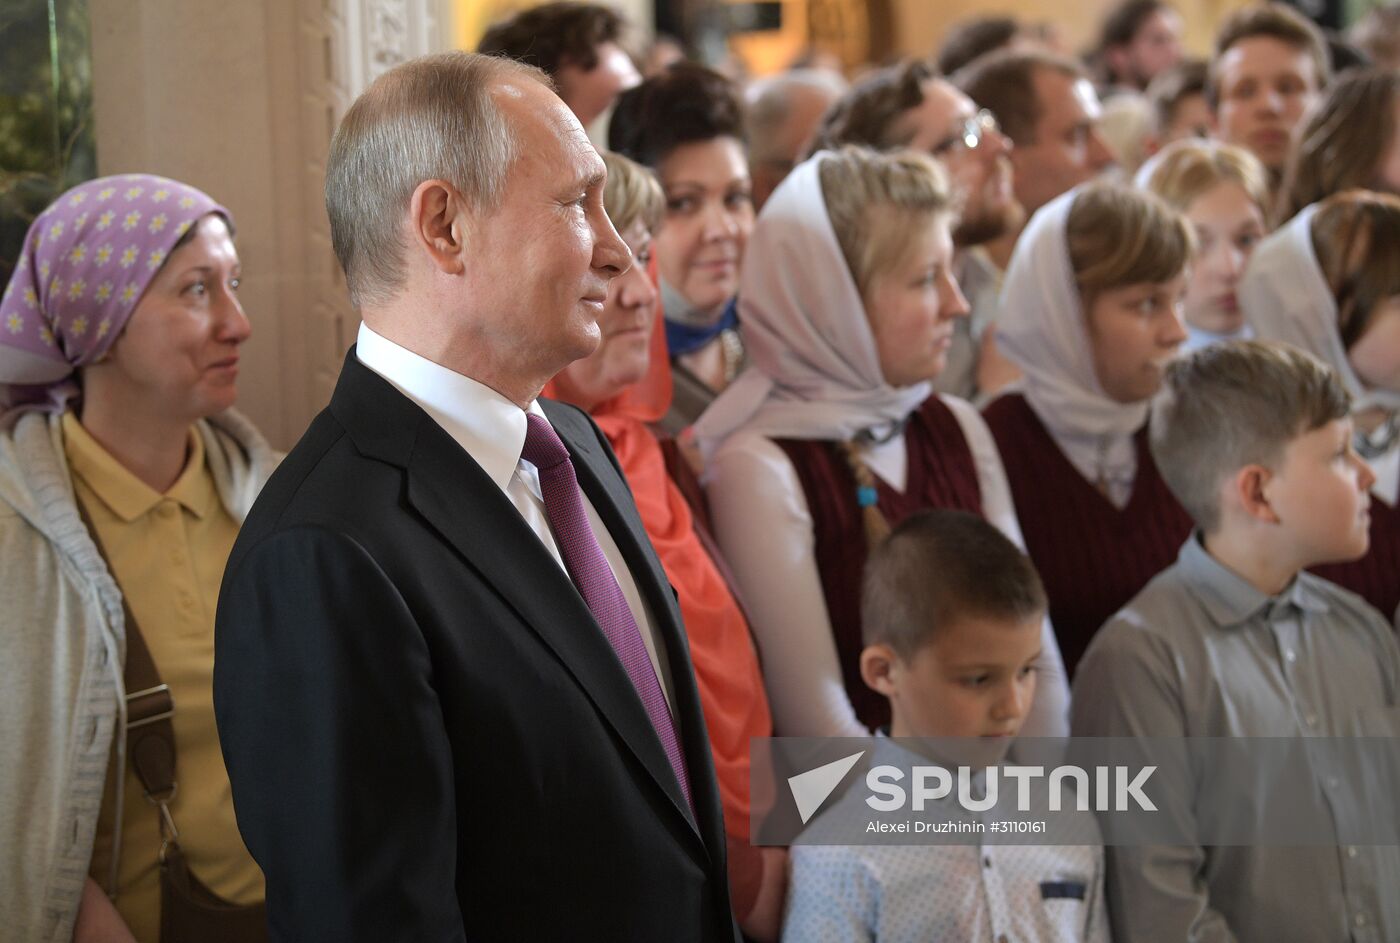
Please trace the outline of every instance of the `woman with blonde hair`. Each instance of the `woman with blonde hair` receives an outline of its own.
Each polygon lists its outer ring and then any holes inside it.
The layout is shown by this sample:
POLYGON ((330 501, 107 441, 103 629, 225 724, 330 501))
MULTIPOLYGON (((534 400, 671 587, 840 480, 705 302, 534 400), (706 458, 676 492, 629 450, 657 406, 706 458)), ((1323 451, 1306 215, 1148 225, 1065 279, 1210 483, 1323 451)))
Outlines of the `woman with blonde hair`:
POLYGON ((1345 190, 1358 188, 1400 194, 1400 73, 1388 67, 1348 71, 1332 82, 1300 128, 1284 178, 1274 222, 1281 226, 1305 207, 1345 190))
POLYGON ((0 927, 15 940, 185 941, 266 939, 263 875, 241 841, 215 723, 212 693, 215 607, 224 567, 241 523, 278 458, 249 422, 234 411, 240 347, 252 331, 237 296, 241 274, 230 212, 194 187, 160 177, 134 173, 84 182, 61 196, 32 223, 0 309, 0 564, 9 592, 0 614, 0 927))
POLYGON ((988 405, 984 414, 1002 455, 1028 551, 1043 580, 1066 665, 1071 673, 1098 627, 1174 559, 1192 524, 1161 478, 1147 448, 1148 404, 1162 382, 1164 369, 1187 337, 1179 310, 1194 240, 1186 220, 1155 196, 1120 185, 1095 182, 1070 191, 1038 211, 1019 240, 1003 288, 1003 317, 998 323, 997 344, 1023 372, 1024 380, 988 405))
POLYGON ((1182 308, 1189 336, 1182 347, 1184 354, 1215 342, 1250 338, 1251 332, 1238 303, 1237 289, 1255 245, 1267 234, 1268 176, 1261 163, 1247 150, 1223 143, 1201 140, 1184 140, 1167 147, 1144 166, 1136 178, 1139 186, 1158 196, 1184 217, 1194 230, 1196 246, 1182 308))
MULTIPOLYGON (((713 405, 695 428, 703 451, 710 457, 708 492, 718 540, 740 584, 758 642, 777 732, 793 736, 857 736, 888 724, 888 702, 861 681, 860 581, 869 548, 903 518, 925 508, 949 507, 979 513, 1019 543, 1019 532, 997 451, 980 417, 964 400, 932 394, 929 382, 943 368, 955 318, 967 316, 967 305, 951 273, 953 208, 946 174, 930 157, 910 152, 883 154, 850 146, 835 152, 822 152, 797 167, 767 202, 753 233, 739 296, 742 328, 753 364, 713 405)), ((1046 624, 1042 673, 1026 730, 1048 737, 1064 733, 1067 691, 1054 637, 1046 624)))
POLYGON ((750 739, 772 736, 771 718, 748 623, 724 575, 703 518, 703 509, 689 507, 685 493, 698 494, 698 485, 668 439, 654 430, 671 405, 672 379, 656 290, 649 272, 655 232, 665 211, 664 196, 654 175, 621 155, 602 153, 608 172, 603 203, 613 224, 633 252, 634 266, 611 283, 599 326, 602 340, 593 354, 573 363, 553 379, 543 395, 586 409, 607 437, 632 491, 643 526, 676 593, 683 617, 720 791, 728 841, 728 861, 734 908, 742 930, 754 940, 776 940, 786 878, 786 852, 777 848, 757 848, 750 844, 750 739))
POLYGON ((1350 392, 1356 449, 1376 473, 1370 500, 1370 545, 1366 556, 1355 562, 1318 568, 1315 572, 1363 596, 1388 619, 1395 619, 1400 605, 1400 197, 1355 190, 1338 194, 1303 210, 1259 247, 1239 291, 1245 313, 1260 338, 1288 342, 1317 356, 1337 371, 1350 392))

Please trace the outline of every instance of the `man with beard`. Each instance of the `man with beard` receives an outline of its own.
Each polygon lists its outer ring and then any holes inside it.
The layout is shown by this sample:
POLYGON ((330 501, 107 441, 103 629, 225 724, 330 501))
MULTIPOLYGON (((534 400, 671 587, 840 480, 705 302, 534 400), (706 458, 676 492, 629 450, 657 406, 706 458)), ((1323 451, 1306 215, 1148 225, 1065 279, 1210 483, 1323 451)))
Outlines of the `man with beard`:
POLYGON ((932 383, 937 391, 972 398, 979 393, 979 343, 996 305, 981 304, 981 308, 963 280, 976 264, 969 255, 976 248, 1019 226, 1020 213, 1012 191, 1011 144, 990 112, 980 111, 970 98, 920 60, 886 68, 855 85, 826 115, 813 151, 855 143, 881 150, 908 148, 931 154, 943 163, 962 202, 960 222, 952 234, 956 250, 955 275, 972 305, 972 317, 958 320, 946 367, 932 383))

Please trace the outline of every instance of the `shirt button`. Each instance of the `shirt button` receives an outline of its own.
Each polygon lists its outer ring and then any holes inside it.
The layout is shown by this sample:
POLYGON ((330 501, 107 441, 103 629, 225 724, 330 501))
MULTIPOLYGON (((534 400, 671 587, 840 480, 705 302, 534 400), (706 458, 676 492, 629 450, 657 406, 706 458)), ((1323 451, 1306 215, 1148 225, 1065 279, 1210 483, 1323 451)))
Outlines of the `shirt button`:
POLYGON ((1363 913, 1357 913, 1354 917, 1353 923, 1359 928, 1365 927, 1368 921, 1366 915, 1363 913))
POLYGON ((1355 846, 1348 846, 1346 849, 1346 854, 1349 859, 1356 859, 1358 852, 1355 846))
POLYGON ((1318 719, 1315 714, 1310 713, 1305 716, 1305 722, 1308 727, 1317 727, 1318 719))
POLYGON ((1297 657, 1295 652, 1292 650, 1286 650, 1284 653, 1285 660, 1290 663, 1294 663, 1297 657))
POLYGON ((1338 778, 1334 776, 1329 776, 1325 782, 1329 789, 1336 789, 1339 784, 1338 778))
POLYGON ((177 514, 177 509, 175 505, 172 501, 166 501, 159 506, 158 513, 162 518, 169 519, 173 518, 177 514))
POLYGON ((984 868, 992 868, 992 862, 989 856, 983 858, 984 868))

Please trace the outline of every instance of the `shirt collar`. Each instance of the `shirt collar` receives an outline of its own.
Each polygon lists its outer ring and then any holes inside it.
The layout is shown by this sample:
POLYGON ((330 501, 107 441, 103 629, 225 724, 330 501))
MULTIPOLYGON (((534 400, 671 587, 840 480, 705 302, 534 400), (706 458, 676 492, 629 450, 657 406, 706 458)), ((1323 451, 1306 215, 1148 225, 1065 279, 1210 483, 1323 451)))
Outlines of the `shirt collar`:
POLYGON ((83 427, 71 410, 64 415, 62 423, 66 455, 73 471, 119 519, 129 523, 144 515, 166 498, 174 500, 201 520, 207 514, 216 496, 212 480, 205 471, 204 441, 193 426, 189 428, 187 461, 181 475, 164 495, 156 491, 121 464, 83 427))
POLYGON ((1240 625, 1257 616, 1273 621, 1299 610, 1318 613, 1328 611, 1327 600, 1311 587, 1305 574, 1300 574, 1279 594, 1271 597, 1261 592, 1242 577, 1207 553, 1197 530, 1183 546, 1177 559, 1189 591, 1202 603, 1213 621, 1222 629, 1240 625))
MULTIPOLYGON (((527 431, 526 412, 498 392, 479 382, 431 361, 376 333, 362 322, 358 333, 356 353, 361 363, 382 377, 421 408, 455 440, 502 490, 506 489, 520 461, 527 431)), ((529 412, 544 416, 536 400, 531 403, 529 412)))

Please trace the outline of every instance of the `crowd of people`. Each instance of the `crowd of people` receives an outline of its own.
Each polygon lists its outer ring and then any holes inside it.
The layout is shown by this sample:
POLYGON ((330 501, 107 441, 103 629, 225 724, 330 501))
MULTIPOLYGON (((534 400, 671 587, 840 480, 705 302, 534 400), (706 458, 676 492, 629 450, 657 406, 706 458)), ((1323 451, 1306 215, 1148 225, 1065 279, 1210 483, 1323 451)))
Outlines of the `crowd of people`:
MULTIPOLYGON (((257 322, 241 309, 234 215, 212 195, 151 173, 104 177, 68 190, 33 222, 0 308, 0 863, 0 935, 28 941, 468 940, 1382 940, 1400 937, 1400 854, 1392 847, 756 847, 750 823, 775 797, 752 794, 751 742, 768 737, 994 738, 993 765, 1022 737, 1400 737, 1400 21, 1377 10, 1344 40, 1277 2, 1243 6, 1221 23, 1208 61, 1183 56, 1181 16, 1164 0, 1127 0, 1110 13, 1090 57, 1067 57, 1052 25, 991 16, 956 24, 938 51, 846 76, 814 62, 751 82, 672 55, 632 59, 617 12, 572 0, 533 8, 489 29, 478 49, 410 60, 376 79, 341 120, 327 160, 325 197, 334 246, 362 324, 330 404, 284 457, 235 408, 240 348, 257 322)), ((1171 772, 1178 819, 1219 788, 1267 790, 1188 766, 1171 772)), ((1318 770, 1314 815, 1325 825, 1347 815, 1318 770)))

